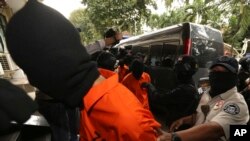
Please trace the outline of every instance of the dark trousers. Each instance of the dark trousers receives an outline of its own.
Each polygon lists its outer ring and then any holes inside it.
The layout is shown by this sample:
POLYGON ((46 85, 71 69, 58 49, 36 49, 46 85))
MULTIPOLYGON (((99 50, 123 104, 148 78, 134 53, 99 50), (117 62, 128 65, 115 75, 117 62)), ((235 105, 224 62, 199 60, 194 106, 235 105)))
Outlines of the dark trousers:
POLYGON ((78 108, 67 108, 67 113, 69 121, 70 138, 70 141, 77 141, 79 140, 77 134, 78 136, 79 127, 80 123, 79 122, 80 118, 79 120, 80 115, 79 110, 78 108))
POLYGON ((61 102, 56 102, 52 100, 39 100, 39 99, 35 101, 37 101, 39 105, 39 111, 46 119, 50 125, 52 132, 53 141, 69 141, 70 136, 69 127, 69 121, 66 108, 65 108, 64 104, 60 103, 61 102))

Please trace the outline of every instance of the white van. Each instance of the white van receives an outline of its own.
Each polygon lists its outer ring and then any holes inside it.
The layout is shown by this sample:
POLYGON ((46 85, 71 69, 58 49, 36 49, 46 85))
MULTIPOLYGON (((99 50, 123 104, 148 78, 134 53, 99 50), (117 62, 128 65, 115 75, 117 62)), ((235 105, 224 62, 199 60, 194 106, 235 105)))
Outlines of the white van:
POLYGON ((8 16, 7 18, 6 10, 7 12, 9 8, 6 6, 7 7, 2 7, 2 11, 0 13, 0 78, 3 78, 8 80, 13 84, 18 86, 22 88, 33 98, 34 98, 34 91, 35 91, 34 87, 30 85, 26 76, 22 70, 15 64, 10 55, 7 49, 6 41, 5 36, 5 32, 8 16))
POLYGON ((170 58, 175 63, 180 55, 190 55, 194 56, 197 60, 199 65, 199 71, 195 74, 194 78, 197 84, 200 77, 208 77, 208 69, 213 59, 224 54, 223 41, 222 35, 220 31, 216 29, 203 25, 196 24, 192 23, 182 23, 176 25, 170 26, 153 32, 131 37, 127 39, 121 41, 116 47, 120 48, 124 48, 129 47, 134 54, 138 52, 144 53, 146 58, 144 63, 148 66, 150 74, 152 79, 152 83, 157 87, 163 89, 172 89, 175 85, 175 81, 173 78, 174 73, 167 69, 161 66, 162 62, 165 58, 170 58))

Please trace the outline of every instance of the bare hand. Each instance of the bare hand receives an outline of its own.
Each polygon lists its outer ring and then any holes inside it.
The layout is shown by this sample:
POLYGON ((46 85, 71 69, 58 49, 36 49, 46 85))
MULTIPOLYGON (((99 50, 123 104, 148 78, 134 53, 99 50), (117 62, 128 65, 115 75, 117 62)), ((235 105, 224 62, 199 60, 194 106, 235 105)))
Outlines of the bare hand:
POLYGON ((169 130, 170 132, 174 132, 176 130, 182 125, 183 125, 183 120, 181 117, 181 119, 174 121, 171 125, 169 130))
POLYGON ((115 36, 116 40, 121 40, 123 36, 124 35, 120 32, 117 32, 115 36))
POLYGON ((157 141, 171 141, 172 137, 171 133, 164 132, 162 135, 157 138, 157 141))

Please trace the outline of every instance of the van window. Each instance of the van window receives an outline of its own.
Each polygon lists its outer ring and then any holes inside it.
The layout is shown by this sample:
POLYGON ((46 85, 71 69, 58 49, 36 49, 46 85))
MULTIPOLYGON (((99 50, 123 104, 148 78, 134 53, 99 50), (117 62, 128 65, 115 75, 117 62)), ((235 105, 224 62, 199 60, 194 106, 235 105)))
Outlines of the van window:
POLYGON ((149 54, 150 60, 150 66, 160 66, 161 59, 162 53, 163 45, 159 44, 152 44, 150 47, 150 56, 149 54))

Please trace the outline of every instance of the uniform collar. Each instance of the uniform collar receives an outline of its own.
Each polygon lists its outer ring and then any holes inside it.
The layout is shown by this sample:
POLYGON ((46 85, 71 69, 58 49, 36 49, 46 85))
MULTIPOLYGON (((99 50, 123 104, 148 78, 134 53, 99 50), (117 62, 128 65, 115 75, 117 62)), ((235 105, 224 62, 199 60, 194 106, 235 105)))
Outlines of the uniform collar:
POLYGON ((232 96, 236 93, 237 93, 237 89, 238 88, 234 87, 225 92, 219 95, 212 98, 209 94, 209 93, 206 94, 210 97, 208 98, 211 99, 211 102, 219 100, 223 100, 227 99, 232 96))
POLYGON ((100 98, 106 94, 106 93, 119 84, 118 81, 118 75, 113 72, 104 70, 105 69, 100 70, 99 68, 100 73, 107 79, 103 81, 96 85, 92 87, 86 95, 83 100, 84 102, 84 107, 87 111, 88 112, 100 98))
POLYGON ((238 88, 234 87, 224 93, 220 94, 219 96, 220 96, 222 100, 228 99, 230 97, 234 94, 237 93, 237 89, 238 88))

